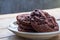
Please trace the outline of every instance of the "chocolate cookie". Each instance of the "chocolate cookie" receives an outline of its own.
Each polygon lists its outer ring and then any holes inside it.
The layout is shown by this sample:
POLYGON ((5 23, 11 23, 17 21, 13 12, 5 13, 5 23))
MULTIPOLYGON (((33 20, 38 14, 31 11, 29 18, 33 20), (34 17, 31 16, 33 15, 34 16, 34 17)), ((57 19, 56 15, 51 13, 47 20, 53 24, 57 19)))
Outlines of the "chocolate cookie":
POLYGON ((32 30, 33 28, 30 27, 32 26, 25 26, 21 24, 17 26, 24 29, 28 29, 32 30))
POLYGON ((35 30, 31 29, 24 29, 20 27, 18 27, 18 31, 25 32, 37 32, 35 30))
POLYGON ((34 29, 39 32, 47 32, 58 31, 58 29, 59 31, 58 26, 56 22, 54 17, 50 15, 46 12, 40 11, 42 10, 38 10, 34 12, 31 14, 31 24, 34 29), (33 15, 33 16, 32 17, 32 15, 33 15), (38 16, 37 17, 37 15, 38 15, 38 16), (54 28, 55 28, 55 29, 54 30, 54 28))
POLYGON ((19 15, 16 17, 18 26, 18 30, 20 31, 27 32, 47 32, 58 31, 59 29, 59 27, 57 23, 55 18, 47 13, 48 12, 45 12, 41 10, 35 10, 30 14, 25 14, 19 15))
POLYGON ((21 27, 23 31, 24 30, 31 31, 29 30, 33 31, 33 28, 31 27, 30 20, 30 16, 27 14, 24 15, 24 14, 20 15, 19 15, 16 17, 18 26, 21 30, 21 27))

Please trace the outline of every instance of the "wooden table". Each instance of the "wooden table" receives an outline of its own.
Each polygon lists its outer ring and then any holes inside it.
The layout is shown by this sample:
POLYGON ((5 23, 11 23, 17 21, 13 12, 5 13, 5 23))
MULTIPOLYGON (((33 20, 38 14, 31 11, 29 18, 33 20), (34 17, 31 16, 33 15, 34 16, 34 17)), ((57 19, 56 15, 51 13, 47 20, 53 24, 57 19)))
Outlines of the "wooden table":
MULTIPOLYGON (((0 15, 0 40, 31 40, 33 39, 28 39, 21 37, 19 37, 14 34, 7 29, 7 28, 12 21, 17 20, 15 19, 16 15, 20 14, 22 13, 13 13, 15 14, 10 14, 0 15)), ((53 9, 43 10, 49 12, 50 14, 56 17, 56 19, 59 19, 60 17, 60 8, 57 8, 53 9)), ((57 35, 57 36, 50 39, 48 40, 60 40, 60 35, 57 35)), ((25 13, 31 13, 29 12, 22 12, 25 13)))

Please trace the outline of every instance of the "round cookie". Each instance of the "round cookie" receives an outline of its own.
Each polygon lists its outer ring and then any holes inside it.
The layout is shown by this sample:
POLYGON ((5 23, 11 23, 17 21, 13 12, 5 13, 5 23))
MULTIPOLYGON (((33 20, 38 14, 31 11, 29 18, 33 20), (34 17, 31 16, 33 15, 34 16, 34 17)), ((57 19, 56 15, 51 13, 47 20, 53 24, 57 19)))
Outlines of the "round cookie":
POLYGON ((55 18, 47 13, 40 10, 38 10, 34 12, 31 14, 31 24, 34 29, 38 32, 47 32, 58 31, 59 30, 58 27, 57 22, 56 24, 55 18), (33 15, 35 16, 32 16, 33 15), (38 16, 37 17, 37 15, 38 15, 38 16))
POLYGON ((20 27, 24 29, 32 30, 33 28, 30 27, 32 26, 25 26, 21 24, 17 26, 20 27))
POLYGON ((32 29, 29 19, 30 21, 30 18, 28 14, 21 14, 23 15, 19 15, 16 17, 18 26, 24 28, 22 29, 26 29, 30 30, 31 29, 32 31, 33 27, 32 29))
POLYGON ((18 27, 18 31, 25 32, 37 32, 35 30, 31 29, 24 29, 20 27, 18 27))

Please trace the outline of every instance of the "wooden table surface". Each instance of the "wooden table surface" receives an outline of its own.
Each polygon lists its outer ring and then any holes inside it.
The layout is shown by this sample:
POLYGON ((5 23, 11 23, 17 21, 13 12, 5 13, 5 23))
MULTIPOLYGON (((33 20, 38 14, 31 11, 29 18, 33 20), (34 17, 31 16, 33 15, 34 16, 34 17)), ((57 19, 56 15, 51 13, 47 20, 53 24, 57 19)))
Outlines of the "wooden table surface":
MULTIPOLYGON (((17 36, 7 29, 7 28, 12 21, 17 20, 15 19, 16 15, 20 14, 22 13, 13 13, 15 14, 10 14, 0 15, 0 40, 32 40, 34 39, 29 39, 21 37, 19 37, 17 36)), ((59 19, 60 18, 59 14, 60 16, 60 8, 55 8, 53 9, 43 10, 46 11, 50 14, 56 17, 56 19, 59 19)), ((47 40, 60 40, 60 35, 57 35, 57 36, 50 39, 47 40)), ((22 12, 25 13, 31 13, 29 12, 22 12)))

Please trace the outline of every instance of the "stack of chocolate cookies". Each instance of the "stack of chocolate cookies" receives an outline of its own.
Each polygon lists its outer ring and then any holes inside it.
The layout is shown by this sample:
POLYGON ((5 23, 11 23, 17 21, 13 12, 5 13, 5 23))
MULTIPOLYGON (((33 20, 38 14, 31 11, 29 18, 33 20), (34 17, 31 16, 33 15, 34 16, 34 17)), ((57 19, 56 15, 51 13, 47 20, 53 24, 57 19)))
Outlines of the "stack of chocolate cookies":
POLYGON ((48 13, 41 10, 35 10, 30 14, 25 14, 19 15, 16 17, 18 26, 18 30, 20 31, 27 32, 47 32, 58 31, 59 29, 59 27, 54 17, 48 14, 48 13))
POLYGON ((36 32, 35 31, 32 27, 30 21, 30 15, 28 14, 21 14, 23 15, 19 15, 15 18, 17 18, 18 29, 19 31, 28 32, 34 32, 32 31, 36 32))

